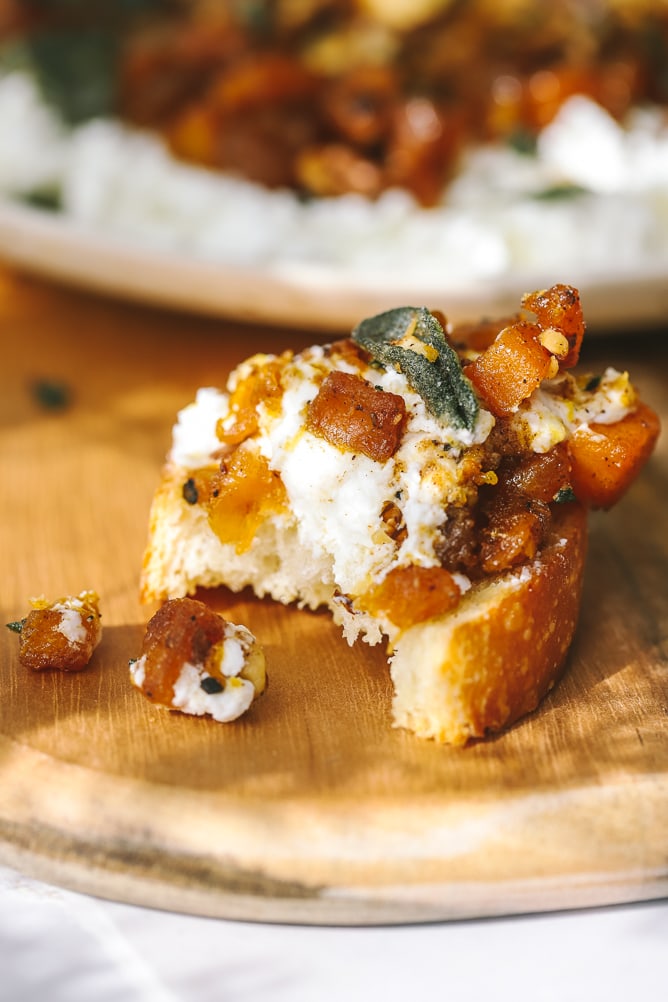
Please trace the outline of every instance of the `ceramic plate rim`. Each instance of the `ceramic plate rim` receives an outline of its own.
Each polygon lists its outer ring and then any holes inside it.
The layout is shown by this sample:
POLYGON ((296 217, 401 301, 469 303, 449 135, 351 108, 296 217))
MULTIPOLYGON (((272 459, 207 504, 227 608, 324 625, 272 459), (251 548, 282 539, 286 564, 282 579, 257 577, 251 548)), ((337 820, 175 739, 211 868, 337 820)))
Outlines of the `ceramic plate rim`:
POLYGON ((234 265, 155 247, 95 231, 61 215, 0 198, 0 257, 17 268, 59 283, 144 304, 244 322, 325 331, 346 331, 366 316, 407 302, 441 309, 455 322, 516 312, 522 293, 558 282, 568 282, 579 287, 590 332, 632 331, 665 323, 668 318, 668 268, 624 268, 612 273, 583 273, 571 276, 528 271, 494 279, 440 285, 407 283, 360 276, 357 281, 348 272, 308 263, 280 262, 258 266, 234 265))

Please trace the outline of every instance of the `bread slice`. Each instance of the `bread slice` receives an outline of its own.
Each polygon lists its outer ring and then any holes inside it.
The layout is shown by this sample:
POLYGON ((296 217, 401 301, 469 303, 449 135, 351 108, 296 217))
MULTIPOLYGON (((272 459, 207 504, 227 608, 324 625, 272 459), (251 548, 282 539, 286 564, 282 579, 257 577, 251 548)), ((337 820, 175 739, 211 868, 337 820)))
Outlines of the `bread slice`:
MULTIPOLYGON (((532 561, 471 588, 454 611, 407 629, 396 638, 389 662, 394 689, 393 710, 395 724, 428 739, 458 745, 501 729, 535 709, 560 676, 577 624, 587 543, 587 515, 582 505, 572 503, 561 506, 546 544, 532 561)), ((160 601, 223 585, 237 592, 249 586, 260 596, 267 595, 283 603, 295 602, 313 608, 332 602, 331 592, 304 562, 295 526, 281 534, 271 522, 264 526, 252 555, 236 553, 233 547, 224 546, 210 530, 205 511, 184 501, 181 493, 188 471, 173 468, 166 470, 152 504, 149 541, 144 560, 141 591, 144 602, 160 601)), ((340 607, 332 605, 335 618, 340 607)))
POLYGON ((576 627, 586 551, 588 490, 575 497, 576 466, 589 463, 596 505, 612 503, 640 468, 658 434, 658 422, 637 397, 627 375, 611 369, 594 379, 565 372, 576 360, 583 329, 577 295, 565 286, 527 297, 532 315, 467 332, 465 341, 424 308, 402 308, 360 325, 351 339, 293 354, 254 357, 234 371, 225 390, 204 389, 178 417, 171 450, 152 507, 141 584, 142 600, 158 602, 222 585, 310 608, 328 607, 349 642, 387 643, 394 693, 394 723, 423 737, 459 745, 497 731, 534 709, 559 677, 576 627), (597 475, 602 441, 605 478, 597 475), (605 456, 615 450, 614 476, 605 456))

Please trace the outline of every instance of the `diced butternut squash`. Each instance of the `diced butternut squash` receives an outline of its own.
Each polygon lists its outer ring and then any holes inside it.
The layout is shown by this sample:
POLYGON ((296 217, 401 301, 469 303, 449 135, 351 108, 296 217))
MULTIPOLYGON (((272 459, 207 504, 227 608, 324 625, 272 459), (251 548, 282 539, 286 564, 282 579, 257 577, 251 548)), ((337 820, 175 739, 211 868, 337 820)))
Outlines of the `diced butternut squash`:
POLYGON ((148 698, 157 703, 171 704, 174 697, 174 684, 178 679, 185 662, 203 663, 213 646, 220 643, 224 636, 224 620, 202 603, 188 598, 167 601, 149 621, 142 648, 142 654, 145 658, 145 676, 142 688, 148 698))
POLYGON ((221 542, 234 544, 238 554, 246 551, 250 546, 259 527, 271 514, 283 510, 286 504, 286 491, 279 474, 269 468, 267 460, 259 454, 240 447, 225 462, 212 484, 208 513, 209 523, 221 542))
POLYGON ((64 596, 53 603, 42 597, 31 600, 32 609, 23 620, 6 625, 19 634, 19 663, 34 672, 52 669, 68 672, 79 672, 87 667, 101 638, 101 616, 99 606, 99 597, 95 591, 87 590, 76 596, 64 596))
POLYGON ((395 72, 388 66, 367 64, 352 68, 349 72, 333 78, 326 89, 324 97, 324 112, 345 141, 357 148, 369 148, 384 140, 390 127, 397 98, 397 80, 395 72))
POLYGON ((620 421, 610 425, 592 424, 589 428, 576 431, 569 443, 572 467, 571 472, 571 485, 577 497, 582 503, 595 508, 610 508, 621 498, 638 474, 652 452, 660 430, 660 423, 656 414, 645 404, 639 403, 637 409, 620 421))
POLYGON ((313 75, 296 61, 281 53, 261 52, 233 61, 229 72, 223 73, 213 82, 209 95, 210 104, 221 115, 249 113, 258 108, 271 107, 286 102, 294 102, 306 99, 312 94, 315 81, 313 75))
POLYGON ((570 468, 571 464, 566 443, 559 443, 546 453, 530 453, 503 475, 503 482, 519 493, 529 498, 547 503, 553 501, 560 490, 570 486, 570 468))
POLYGON ((215 165, 216 155, 216 139, 217 123, 214 117, 206 107, 195 105, 186 108, 168 127, 167 136, 171 149, 180 157, 210 167, 215 165))
POLYGON ((359 452, 378 462, 385 462, 392 456, 399 446, 406 418, 406 405, 401 396, 377 389, 364 379, 356 375, 334 370, 324 380, 317 395, 308 407, 306 426, 312 433, 321 437, 342 450, 359 452))
POLYGON ((540 329, 537 325, 520 321, 503 329, 488 348, 466 367, 465 372, 484 403, 493 414, 500 417, 508 416, 515 412, 523 400, 530 396, 550 372, 553 356, 539 342, 540 329))
POLYGON ((496 574, 525 563, 534 559, 542 543, 550 518, 550 510, 546 503, 524 498, 520 495, 508 495, 502 494, 488 511, 489 522, 481 534, 480 557, 481 567, 485 574, 496 574))
POLYGON ((230 411, 234 417, 232 423, 219 421, 216 430, 218 438, 226 445, 238 444, 256 432, 259 425, 258 404, 263 403, 267 406, 271 406, 271 402, 280 400, 283 391, 281 381, 282 360, 273 359, 263 364, 259 364, 253 368, 247 377, 238 384, 230 398, 230 411))
POLYGON ((454 608, 460 600, 460 590, 452 575, 443 567, 406 566, 397 568, 390 572, 378 587, 364 597, 362 606, 374 615, 383 614, 400 629, 406 629, 415 624, 444 614, 454 608))
POLYGON ((548 289, 527 294, 522 298, 522 306, 533 313, 544 332, 554 330, 565 336, 568 342, 568 350, 563 356, 559 355, 561 368, 570 368, 577 363, 585 330, 585 324, 578 291, 569 285, 557 284, 548 289))
MULTIPOLYGON (((453 345, 462 350, 469 349, 480 352, 489 347, 493 342, 501 330, 517 322, 520 318, 516 315, 500 319, 485 318, 477 321, 462 322, 453 326, 450 339, 453 345)), ((444 318, 442 322, 442 328, 446 329, 447 322, 444 318)), ((437 314, 433 309, 432 313, 437 314)))

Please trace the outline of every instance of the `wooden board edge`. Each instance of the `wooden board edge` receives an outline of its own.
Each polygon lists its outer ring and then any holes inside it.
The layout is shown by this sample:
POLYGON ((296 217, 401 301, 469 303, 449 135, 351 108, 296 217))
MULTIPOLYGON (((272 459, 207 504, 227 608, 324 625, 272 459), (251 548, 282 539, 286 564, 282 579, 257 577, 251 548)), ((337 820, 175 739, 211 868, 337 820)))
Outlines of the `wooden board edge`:
POLYGON ((642 872, 591 877, 556 877, 550 880, 501 881, 491 889, 488 883, 463 882, 378 887, 305 888, 301 885, 264 880, 258 875, 229 869, 227 886, 200 883, 188 885, 157 879, 148 872, 116 871, 73 856, 56 858, 27 851, 12 843, 0 840, 0 862, 32 878, 67 890, 138 907, 222 920, 276 924, 339 927, 392 926, 506 917, 636 904, 668 898, 668 869, 654 873, 642 872), (240 890, 254 882, 257 893, 240 890))
POLYGON ((409 805, 339 799, 316 805, 282 798, 274 802, 195 790, 173 790, 68 764, 5 739, 0 741, 0 859, 30 876, 104 898, 166 910, 233 919, 320 925, 376 925, 472 918, 571 909, 657 899, 668 895, 668 860, 664 835, 668 828, 668 776, 663 774, 622 782, 612 791, 599 786, 538 794, 531 797, 448 802, 421 797, 409 805))

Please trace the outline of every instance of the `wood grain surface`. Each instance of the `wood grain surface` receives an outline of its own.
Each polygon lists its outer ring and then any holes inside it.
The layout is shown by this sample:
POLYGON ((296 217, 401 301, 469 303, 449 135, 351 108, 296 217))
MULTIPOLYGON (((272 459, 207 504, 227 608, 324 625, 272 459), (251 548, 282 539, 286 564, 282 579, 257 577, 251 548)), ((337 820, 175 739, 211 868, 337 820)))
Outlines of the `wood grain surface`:
MULTIPOLYGON (((130 686, 127 663, 138 651, 148 612, 138 602, 138 577, 150 503, 176 414, 201 385, 222 384, 230 367, 251 353, 307 345, 315 336, 165 313, 67 291, 0 269, 1 394, 0 399, 0 613, 5 623, 25 615, 30 595, 54 597, 92 587, 101 595, 105 636, 87 672, 31 674, 19 665, 17 636, 4 629, 0 635, 0 859, 47 880, 111 898, 203 914, 274 921, 342 923, 401 922, 575 907, 652 898, 668 894, 668 463, 666 434, 642 477, 615 511, 593 515, 583 609, 566 676, 538 711, 502 736, 464 749, 443 748, 391 727, 389 678, 382 650, 347 646, 327 617, 223 592, 209 597, 227 615, 250 626, 266 648, 270 687, 245 718, 229 726, 159 711, 130 686)), ((593 341, 584 348, 583 367, 599 370, 607 364, 629 369, 644 396, 668 420, 668 329, 593 341)))

